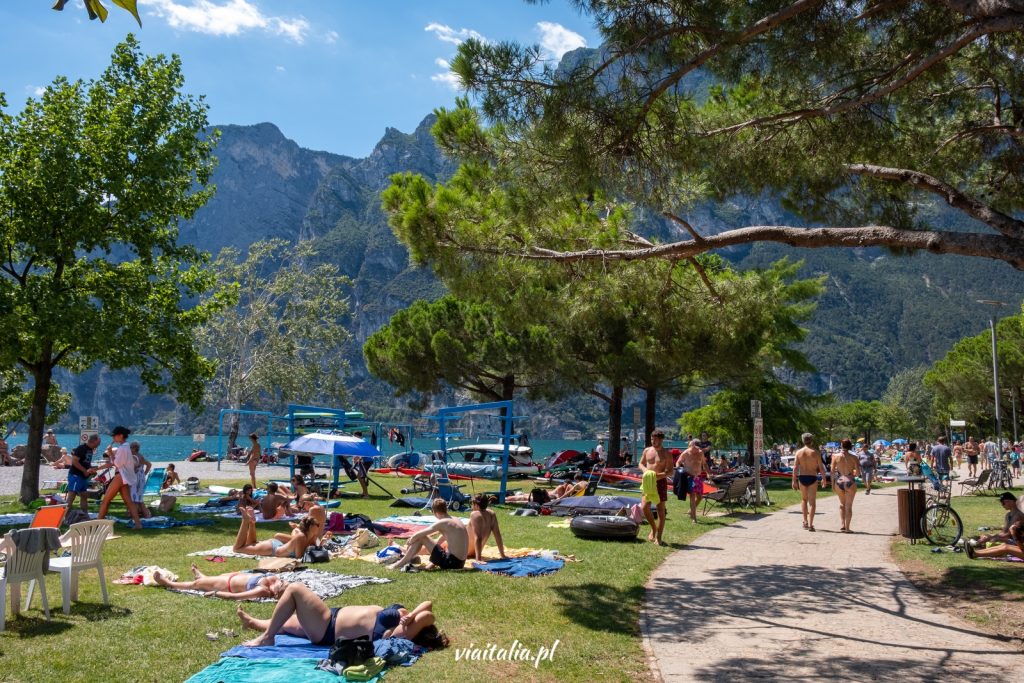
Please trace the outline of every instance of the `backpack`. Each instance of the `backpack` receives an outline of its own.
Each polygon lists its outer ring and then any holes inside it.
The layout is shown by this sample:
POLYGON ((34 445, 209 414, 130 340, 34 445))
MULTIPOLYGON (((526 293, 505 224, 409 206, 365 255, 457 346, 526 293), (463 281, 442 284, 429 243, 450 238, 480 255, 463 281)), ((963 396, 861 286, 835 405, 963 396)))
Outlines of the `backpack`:
POLYGON ((342 663, 346 668, 350 666, 359 666, 374 656, 374 646, 369 637, 364 635, 353 639, 337 639, 331 649, 329 655, 329 661, 336 663, 342 663))

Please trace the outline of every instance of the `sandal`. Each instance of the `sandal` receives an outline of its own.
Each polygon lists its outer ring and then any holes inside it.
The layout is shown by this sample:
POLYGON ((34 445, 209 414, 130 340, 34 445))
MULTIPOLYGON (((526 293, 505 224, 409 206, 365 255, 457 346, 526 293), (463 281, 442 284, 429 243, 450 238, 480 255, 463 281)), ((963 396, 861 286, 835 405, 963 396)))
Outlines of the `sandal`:
POLYGON ((808 526, 808 530, 811 532, 815 532, 816 531, 814 527, 812 526, 808 526))

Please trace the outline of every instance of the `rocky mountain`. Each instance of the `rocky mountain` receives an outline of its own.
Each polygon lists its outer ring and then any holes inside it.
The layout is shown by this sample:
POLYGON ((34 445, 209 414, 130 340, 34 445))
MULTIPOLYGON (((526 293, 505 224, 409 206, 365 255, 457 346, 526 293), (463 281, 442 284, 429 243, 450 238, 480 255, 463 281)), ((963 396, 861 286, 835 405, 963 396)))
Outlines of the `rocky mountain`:
MULTIPOLYGON (((437 181, 453 173, 455 166, 438 152, 429 133, 434 117, 429 115, 410 135, 389 128, 368 158, 360 159, 301 148, 270 122, 251 126, 219 125, 218 165, 213 178, 218 192, 181 231, 182 239, 214 254, 226 245, 244 250, 251 243, 265 238, 314 239, 320 244, 322 257, 335 264, 355 282, 350 294, 353 307, 352 392, 355 403, 369 414, 390 417, 402 408, 387 387, 367 376, 360 352, 362 342, 395 312, 417 299, 437 297, 443 290, 429 272, 410 266, 405 249, 393 237, 377 197, 393 173, 410 170, 437 181)), ((896 257, 879 250, 838 250, 798 251, 772 244, 730 251, 727 256, 743 267, 757 267, 785 255, 805 260, 804 273, 827 275, 828 289, 811 324, 806 348, 820 370, 813 387, 849 399, 878 397, 897 370, 938 359, 960 337, 982 330, 990 311, 977 307, 976 299, 1001 299, 1019 304, 1019 292, 1024 291, 1024 275, 1006 265, 955 257, 896 257)), ((76 423, 78 414, 100 414, 104 423, 168 423, 167 430, 188 428, 170 398, 145 396, 133 374, 96 368, 76 377, 61 376, 60 381, 75 396, 67 421, 76 423)), ((719 227, 792 220, 769 198, 753 198, 698 209, 700 224, 719 227)), ((604 409, 588 400, 570 400, 556 406, 532 406, 535 433, 599 425, 604 409)), ((671 424, 684 404, 665 401, 657 423, 671 424)), ((660 239, 673 239, 672 225, 649 223, 660 239)))

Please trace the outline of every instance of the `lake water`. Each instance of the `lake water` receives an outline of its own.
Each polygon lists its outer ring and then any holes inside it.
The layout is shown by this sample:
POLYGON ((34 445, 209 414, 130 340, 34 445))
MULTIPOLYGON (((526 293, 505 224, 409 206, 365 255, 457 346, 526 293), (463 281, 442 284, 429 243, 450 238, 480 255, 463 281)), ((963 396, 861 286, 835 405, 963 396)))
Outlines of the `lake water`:
MULTIPOLYGON (((132 434, 130 440, 140 442, 142 454, 152 461, 182 461, 198 446, 194 443, 192 435, 140 435, 132 434)), ((597 444, 595 440, 551 440, 531 439, 530 444, 534 451, 534 460, 541 461, 547 459, 552 453, 567 449, 573 449, 587 452, 597 444)), ((58 434, 57 439, 60 446, 70 449, 79 444, 79 434, 58 434)), ((431 450, 437 448, 437 440, 430 438, 420 438, 413 441, 413 450, 431 450)), ((212 454, 217 451, 217 435, 207 435, 205 442, 198 447, 212 454)), ((405 450, 384 440, 382 445, 384 455, 393 455, 405 450)), ((26 443, 26 436, 21 433, 6 440, 11 447, 26 443)), ((486 442, 482 441, 461 439, 448 441, 450 445, 463 445, 486 442)), ((103 450, 110 441, 105 435, 98 452, 103 450)), ((669 447, 677 447, 677 444, 665 443, 669 447)), ((228 438, 224 437, 223 441, 225 449, 228 438)), ((247 445, 248 438, 239 440, 247 445)))

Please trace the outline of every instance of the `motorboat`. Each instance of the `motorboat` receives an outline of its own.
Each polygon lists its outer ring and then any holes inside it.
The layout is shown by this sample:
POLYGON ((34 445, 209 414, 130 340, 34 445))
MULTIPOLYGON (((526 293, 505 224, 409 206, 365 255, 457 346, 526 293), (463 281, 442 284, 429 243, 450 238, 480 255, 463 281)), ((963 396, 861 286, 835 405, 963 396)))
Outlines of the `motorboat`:
MULTIPOLYGON (((431 462, 424 464, 421 458, 421 468, 427 472, 444 473, 446 469, 449 474, 491 479, 500 479, 502 475, 502 460, 505 446, 499 443, 456 446, 448 449, 445 458, 441 451, 433 451, 431 462)), ((533 451, 529 446, 511 445, 507 448, 509 452, 508 476, 534 476, 540 471, 532 459, 533 451)))

